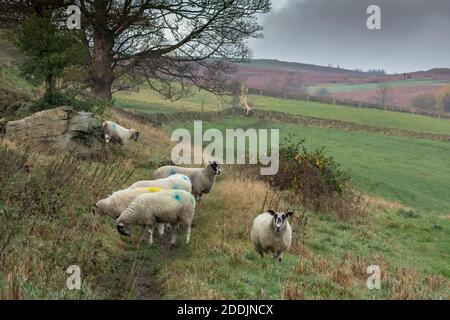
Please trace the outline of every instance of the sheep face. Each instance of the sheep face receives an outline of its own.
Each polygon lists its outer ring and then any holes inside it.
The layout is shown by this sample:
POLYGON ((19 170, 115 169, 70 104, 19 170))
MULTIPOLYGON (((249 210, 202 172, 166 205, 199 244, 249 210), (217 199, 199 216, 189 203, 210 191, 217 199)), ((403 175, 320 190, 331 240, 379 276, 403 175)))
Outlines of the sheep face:
POLYGON ((118 223, 117 225, 117 229, 120 234, 126 236, 131 236, 131 234, 127 229, 122 223, 118 223))
POLYGON ((137 142, 138 139, 140 134, 139 132, 133 129, 130 129, 131 139, 132 139, 137 142))
POLYGON ((91 207, 91 214, 96 215, 98 210, 97 203, 93 203, 95 204, 91 207))
POLYGON ((220 164, 218 161, 215 160, 211 162, 210 161, 208 167, 212 172, 213 174, 218 175, 221 173, 220 164))
POLYGON ((276 212, 272 210, 268 210, 268 213, 272 215, 273 219, 272 220, 272 225, 275 232, 278 233, 285 229, 287 220, 287 218, 293 214, 292 210, 286 213, 282 212, 276 212))

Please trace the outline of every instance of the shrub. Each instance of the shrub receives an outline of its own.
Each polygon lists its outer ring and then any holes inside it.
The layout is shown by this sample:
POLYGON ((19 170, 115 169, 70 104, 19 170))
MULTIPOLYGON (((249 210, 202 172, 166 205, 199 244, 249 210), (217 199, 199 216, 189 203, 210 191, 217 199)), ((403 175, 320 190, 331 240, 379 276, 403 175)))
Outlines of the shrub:
POLYGON ((440 111, 449 112, 450 112, 450 85, 445 85, 447 86, 444 86, 438 91, 437 96, 437 101, 440 111))
POLYGON ((280 166, 277 175, 267 177, 272 186, 281 190, 289 190, 292 200, 299 202, 304 206, 315 211, 336 212, 340 217, 345 218, 360 213, 359 198, 354 192, 352 186, 349 172, 340 168, 340 166, 333 157, 325 155, 323 148, 310 151, 306 148, 304 140, 293 142, 293 136, 287 138, 286 144, 280 150, 280 166))
POLYGON ((53 91, 52 93, 48 92, 40 99, 35 102, 33 106, 33 111, 39 111, 53 108, 61 106, 72 106, 75 110, 80 111, 92 112, 98 114, 102 114, 109 105, 109 104, 104 101, 96 99, 95 97, 88 95, 78 96, 68 91, 65 92, 61 91, 53 91))
POLYGON ((437 101, 435 96, 432 94, 420 94, 411 99, 411 106, 417 109, 428 110, 435 110, 437 105, 437 101))
POLYGON ((323 88, 321 88, 316 91, 315 95, 321 97, 328 97, 330 94, 328 90, 329 89, 323 88))

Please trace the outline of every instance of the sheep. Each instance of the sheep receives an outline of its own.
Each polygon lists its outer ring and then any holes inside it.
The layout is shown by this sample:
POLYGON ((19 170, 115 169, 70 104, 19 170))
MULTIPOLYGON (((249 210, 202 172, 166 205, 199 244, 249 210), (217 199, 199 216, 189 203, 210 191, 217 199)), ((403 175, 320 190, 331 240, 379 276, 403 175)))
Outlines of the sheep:
POLYGON ((209 193, 214 185, 216 177, 221 173, 220 164, 216 161, 212 161, 204 168, 189 168, 174 166, 165 166, 158 168, 155 172, 154 176, 156 179, 161 178, 168 177, 177 173, 185 175, 189 177, 191 181, 192 185, 192 193, 195 197, 197 201, 200 201, 202 194, 209 193))
MULTIPOLYGON (((127 189, 133 189, 143 187, 158 187, 162 189, 175 189, 184 190, 190 193, 192 192, 192 185, 190 180, 187 176, 179 174, 175 174, 168 177, 154 180, 143 180, 136 182, 127 189)), ((158 231, 161 238, 164 234, 165 228, 165 224, 159 224, 158 231)))
POLYGON ((170 242, 171 245, 176 244, 178 225, 183 224, 187 225, 186 244, 190 242, 191 229, 193 216, 196 203, 194 197, 189 193, 183 190, 163 190, 157 193, 149 193, 140 195, 124 210, 116 220, 118 232, 123 235, 129 236, 128 227, 139 225, 148 228, 149 236, 149 244, 153 245, 153 227, 155 223, 164 224, 170 224, 172 231, 172 236, 170 242))
POLYGON ((257 252, 263 257, 265 252, 272 252, 274 260, 282 261, 282 255, 284 251, 288 250, 291 244, 292 230, 287 218, 293 214, 292 210, 286 213, 282 212, 276 212, 272 210, 268 210, 268 212, 260 214, 254 219, 251 231, 251 240, 254 245, 257 252))
POLYGON ((137 141, 139 137, 140 133, 134 129, 128 129, 121 126, 114 122, 110 121, 104 121, 102 125, 104 136, 106 143, 113 142, 119 142, 122 146, 128 143, 132 140, 137 141))
POLYGON ((170 189, 175 189, 184 190, 190 193, 192 192, 192 185, 190 180, 187 176, 180 174, 175 174, 168 177, 154 180, 143 180, 136 182, 127 189, 133 189, 145 187, 158 187, 165 190, 170 189))
POLYGON ((145 188, 127 189, 117 191, 112 194, 107 198, 97 201, 92 209, 93 214, 99 213, 108 215, 115 219, 122 213, 135 198, 144 193, 153 193, 161 191, 162 189, 158 187, 149 187, 145 188))

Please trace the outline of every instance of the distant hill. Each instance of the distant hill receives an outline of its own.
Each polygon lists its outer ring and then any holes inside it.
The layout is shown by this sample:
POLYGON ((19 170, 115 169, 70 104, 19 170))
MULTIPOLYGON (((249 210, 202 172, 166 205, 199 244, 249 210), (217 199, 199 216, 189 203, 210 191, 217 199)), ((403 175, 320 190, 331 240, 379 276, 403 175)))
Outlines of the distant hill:
POLYGON ((307 72, 330 73, 339 75, 356 76, 356 77, 361 76, 365 77, 371 74, 370 73, 352 70, 335 67, 323 66, 311 64, 307 64, 296 62, 292 62, 282 61, 274 59, 252 59, 243 65, 251 67, 264 68, 269 68, 287 71, 302 72, 307 72))
POLYGON ((240 75, 243 75, 247 86, 253 88, 277 90, 275 89, 292 90, 300 90, 304 87, 309 86, 315 86, 321 84, 333 84, 342 83, 351 84, 374 83, 387 80, 392 81, 407 79, 421 79, 450 81, 450 69, 444 68, 401 74, 392 74, 382 75, 378 73, 365 72, 333 67, 283 61, 272 59, 252 59, 245 63, 237 63, 236 65, 239 70, 240 75))

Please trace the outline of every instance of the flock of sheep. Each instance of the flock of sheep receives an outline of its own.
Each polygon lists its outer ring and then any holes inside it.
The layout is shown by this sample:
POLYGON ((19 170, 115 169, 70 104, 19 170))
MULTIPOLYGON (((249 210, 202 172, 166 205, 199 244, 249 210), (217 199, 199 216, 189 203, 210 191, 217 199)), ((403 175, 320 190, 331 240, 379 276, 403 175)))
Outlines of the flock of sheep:
MULTIPOLYGON (((118 232, 122 235, 130 236, 130 229, 135 226, 141 226, 149 232, 149 243, 153 245, 153 230, 156 224, 161 237, 167 228, 171 229, 170 245, 175 245, 177 238, 177 232, 180 225, 185 225, 187 229, 186 236, 186 244, 190 242, 192 224, 196 203, 201 200, 202 195, 211 191, 217 177, 221 173, 220 165, 217 161, 213 161, 203 168, 188 168, 176 166, 164 166, 157 169, 154 174, 154 180, 142 180, 134 183, 126 189, 114 192, 109 197, 97 201, 92 209, 93 213, 97 213, 110 216, 116 220, 118 232)), ((271 252, 275 260, 281 261, 283 253, 291 246, 292 231, 288 218, 294 212, 276 212, 272 210, 259 214, 253 221, 250 238, 257 252, 263 257, 265 253, 271 252)), ((127 129, 111 121, 104 121, 103 126, 104 137, 106 142, 116 142, 122 145, 139 138, 139 132, 133 129, 127 129)))

